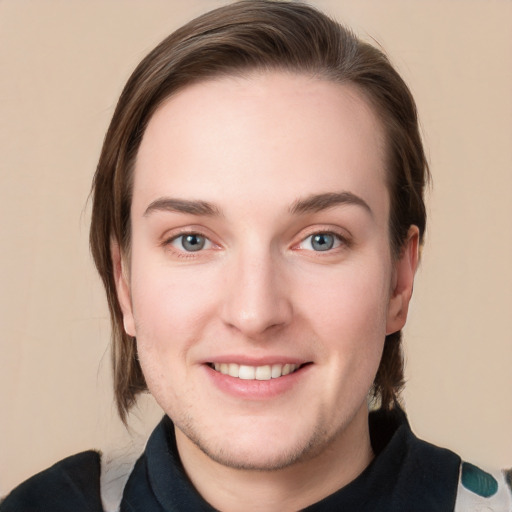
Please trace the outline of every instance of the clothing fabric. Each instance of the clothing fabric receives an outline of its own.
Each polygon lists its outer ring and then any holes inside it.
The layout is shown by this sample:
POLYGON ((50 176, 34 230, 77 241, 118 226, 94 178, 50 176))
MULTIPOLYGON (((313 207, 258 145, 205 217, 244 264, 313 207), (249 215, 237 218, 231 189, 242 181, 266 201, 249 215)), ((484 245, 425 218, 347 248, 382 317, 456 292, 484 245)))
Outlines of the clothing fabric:
MULTIPOLYGON (((476 512, 482 510, 497 512, 512 512, 512 494, 510 490, 510 474, 502 473, 491 475, 470 464, 462 463, 459 457, 451 451, 437 447, 420 440, 412 433, 404 413, 397 409, 389 412, 379 411, 370 414, 370 431, 372 445, 376 456, 372 462, 354 481, 317 503, 306 508, 307 512, 355 511, 402 512, 476 512)), ((173 423, 165 416, 149 439, 143 454, 137 461, 125 486, 120 507, 121 512, 210 512, 216 510, 205 502, 189 481, 180 462, 175 440, 173 423)), ((58 512, 71 511, 103 512, 100 489, 100 453, 90 451, 70 457, 30 479, 13 491, 0 506, 0 512, 58 512)))
POLYGON ((0 503, 0 512, 103 512, 100 490, 100 470, 101 466, 100 453, 93 451, 87 451, 67 458, 24 482, 19 486, 0 503))

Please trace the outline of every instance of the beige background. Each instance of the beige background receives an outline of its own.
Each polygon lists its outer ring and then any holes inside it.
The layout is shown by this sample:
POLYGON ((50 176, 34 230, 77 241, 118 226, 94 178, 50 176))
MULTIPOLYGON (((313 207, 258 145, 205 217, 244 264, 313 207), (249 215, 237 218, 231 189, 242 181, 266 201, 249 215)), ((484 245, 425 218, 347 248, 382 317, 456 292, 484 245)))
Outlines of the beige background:
MULTIPOLYGON (((131 440, 116 419, 111 397, 108 355, 109 325, 102 291, 92 266, 87 244, 89 209, 87 197, 101 142, 122 85, 137 62, 171 30, 196 15, 223 2, 214 0, 176 1, 132 1, 0 0, 0 415, 0 493, 66 455, 94 447, 108 450, 131 440)), ((417 99, 434 177, 434 188, 429 204, 430 226, 406 337, 408 384, 404 399, 415 431, 428 440, 450 447, 467 459, 492 466, 512 466, 512 325, 512 3, 508 0, 379 1, 357 0, 313 2, 352 26, 362 37, 376 39, 384 46, 409 83, 417 99)), ((133 434, 150 431, 160 414, 147 399, 133 420, 133 434)))

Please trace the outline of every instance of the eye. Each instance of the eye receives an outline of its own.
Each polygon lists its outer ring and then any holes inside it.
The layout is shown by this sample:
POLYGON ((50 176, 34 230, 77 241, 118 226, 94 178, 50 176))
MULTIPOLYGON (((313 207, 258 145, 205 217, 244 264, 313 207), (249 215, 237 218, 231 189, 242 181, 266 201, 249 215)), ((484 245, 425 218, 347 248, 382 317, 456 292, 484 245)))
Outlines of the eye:
POLYGON ((319 232, 311 235, 304 239, 299 245, 299 249, 311 250, 319 252, 328 251, 334 248, 338 247, 342 244, 342 240, 340 236, 333 233, 325 232, 319 232))
POLYGON ((195 233, 187 233, 178 236, 171 240, 170 245, 179 250, 182 250, 188 252, 196 252, 206 248, 210 248, 212 244, 210 240, 202 235, 195 233))

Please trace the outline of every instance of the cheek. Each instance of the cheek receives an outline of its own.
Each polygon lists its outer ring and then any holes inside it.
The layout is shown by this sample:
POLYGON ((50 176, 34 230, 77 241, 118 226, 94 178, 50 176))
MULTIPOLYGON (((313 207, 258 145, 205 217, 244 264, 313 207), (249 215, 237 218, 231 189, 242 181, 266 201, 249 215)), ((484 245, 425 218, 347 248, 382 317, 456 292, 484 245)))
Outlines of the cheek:
POLYGON ((369 330, 380 329, 385 333, 385 323, 390 291, 390 273, 386 265, 378 261, 371 265, 353 265, 342 268, 338 271, 329 272, 324 275, 318 275, 308 283, 305 283, 302 291, 303 303, 307 304, 307 310, 314 312, 314 316, 318 318, 319 322, 327 327, 331 326, 344 325, 346 329, 353 325, 354 329, 364 331, 366 325, 369 330))
POLYGON ((308 323, 312 326, 324 358, 332 362, 333 379, 356 379, 371 385, 379 364, 385 339, 386 329, 387 309, 389 297, 389 268, 377 259, 372 265, 356 265, 345 268, 323 279, 318 279, 303 291, 302 310, 308 319, 308 323))
POLYGON ((190 350, 201 338, 201 334, 204 330, 205 320, 211 310, 211 301, 205 294, 205 288, 199 285, 198 280, 185 271, 176 270, 153 262, 149 258, 143 262, 140 258, 133 267, 132 280, 132 304, 135 323, 138 354, 141 366, 149 389, 157 401, 165 411, 173 410, 181 397, 173 391, 177 390, 189 396, 193 393, 193 389, 187 389, 189 365, 190 350))
POLYGON ((181 350, 187 341, 194 338, 194 333, 203 325, 214 309, 214 302, 213 291, 217 288, 214 283, 214 277, 211 272, 207 276, 201 269, 188 267, 173 268, 153 259, 140 257, 134 261, 131 286, 132 294, 132 304, 137 336, 143 343, 155 346, 160 346, 160 350, 181 350))

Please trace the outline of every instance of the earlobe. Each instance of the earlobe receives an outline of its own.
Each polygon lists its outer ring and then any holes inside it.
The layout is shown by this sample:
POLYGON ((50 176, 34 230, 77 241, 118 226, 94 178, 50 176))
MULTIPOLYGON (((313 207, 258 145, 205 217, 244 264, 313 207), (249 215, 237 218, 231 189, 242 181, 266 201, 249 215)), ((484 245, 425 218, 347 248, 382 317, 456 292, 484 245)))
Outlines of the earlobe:
POLYGON ((407 317, 409 304, 412 296, 415 273, 418 265, 419 257, 419 229, 415 226, 411 226, 408 232, 407 239, 399 258, 395 263, 395 274, 389 303, 386 330, 386 335, 399 331, 405 324, 407 317))
POLYGON ((123 323, 125 331, 129 336, 135 337, 135 324, 132 311, 131 296, 128 274, 122 254, 118 243, 112 240, 111 245, 111 250, 112 260, 117 296, 123 316, 123 323))

